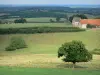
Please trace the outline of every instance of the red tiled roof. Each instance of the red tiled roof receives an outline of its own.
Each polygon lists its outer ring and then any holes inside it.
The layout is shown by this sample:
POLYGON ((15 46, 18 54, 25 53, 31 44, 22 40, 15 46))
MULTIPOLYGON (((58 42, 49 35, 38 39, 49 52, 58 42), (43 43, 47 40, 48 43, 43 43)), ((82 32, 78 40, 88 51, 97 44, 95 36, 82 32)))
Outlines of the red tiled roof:
POLYGON ((81 19, 80 22, 82 24, 88 24, 95 25, 99 25, 100 27, 100 19, 81 19))

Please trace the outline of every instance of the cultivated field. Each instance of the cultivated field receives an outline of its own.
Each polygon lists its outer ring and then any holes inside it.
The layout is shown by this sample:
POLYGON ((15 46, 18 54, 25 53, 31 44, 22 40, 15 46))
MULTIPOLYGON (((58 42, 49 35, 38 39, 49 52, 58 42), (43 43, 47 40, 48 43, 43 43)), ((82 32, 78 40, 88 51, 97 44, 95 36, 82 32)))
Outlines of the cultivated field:
POLYGON ((69 27, 73 25, 69 24, 63 23, 30 23, 20 24, 16 24, 12 23, 14 24, 0 24, 0 28, 21 28, 34 27, 68 27, 69 25, 69 27))
MULTIPOLYGON (((50 22, 50 19, 53 19, 51 20, 56 21, 56 18, 50 17, 41 17, 39 18, 24 18, 28 21, 26 22, 50 22)), ((18 18, 15 18, 11 19, 6 19, 9 21, 13 21, 17 19, 18 18)), ((60 21, 65 21, 65 19, 63 18, 61 18, 60 21)))

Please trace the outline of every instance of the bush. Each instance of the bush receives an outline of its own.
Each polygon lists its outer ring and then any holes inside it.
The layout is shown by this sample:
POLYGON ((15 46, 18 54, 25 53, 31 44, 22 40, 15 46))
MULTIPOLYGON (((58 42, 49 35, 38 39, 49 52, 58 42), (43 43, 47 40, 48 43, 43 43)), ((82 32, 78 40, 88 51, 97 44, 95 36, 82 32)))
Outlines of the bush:
POLYGON ((12 46, 8 46, 6 49, 6 51, 12 51, 16 50, 16 48, 12 46))
POLYGON ((12 37, 11 40, 10 44, 6 49, 5 47, 6 51, 13 51, 17 49, 20 49, 28 47, 27 46, 24 40, 20 37, 12 37))
POLYGON ((90 53, 100 55, 100 49, 95 49, 90 53))
POLYGON ((87 28, 96 28, 96 26, 95 25, 87 24, 87 28))
POLYGON ((50 21, 51 23, 56 22, 52 19, 50 19, 50 21))

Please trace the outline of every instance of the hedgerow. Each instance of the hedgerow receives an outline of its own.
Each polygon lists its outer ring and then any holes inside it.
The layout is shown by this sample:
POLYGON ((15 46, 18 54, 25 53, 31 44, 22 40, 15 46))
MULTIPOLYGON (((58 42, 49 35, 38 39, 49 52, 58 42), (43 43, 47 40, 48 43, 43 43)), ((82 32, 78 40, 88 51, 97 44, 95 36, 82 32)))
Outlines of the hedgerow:
POLYGON ((76 32, 85 31, 85 29, 81 29, 77 27, 30 27, 26 28, 0 28, 0 34, 29 34, 33 33, 31 34, 36 33, 47 33, 60 32, 76 32))

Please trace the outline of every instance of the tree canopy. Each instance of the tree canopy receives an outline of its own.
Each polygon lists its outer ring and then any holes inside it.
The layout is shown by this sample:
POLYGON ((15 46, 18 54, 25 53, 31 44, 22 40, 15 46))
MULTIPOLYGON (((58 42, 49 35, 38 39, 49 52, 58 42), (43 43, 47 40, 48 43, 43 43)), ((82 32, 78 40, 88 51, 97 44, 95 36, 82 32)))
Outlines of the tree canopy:
POLYGON ((87 16, 83 14, 75 14, 77 15, 73 15, 69 17, 69 21, 72 22, 73 18, 76 17, 80 17, 82 19, 87 19, 87 16))
POLYGON ((14 23, 26 23, 27 22, 26 19, 22 18, 14 20, 14 23))
POLYGON ((56 21, 59 22, 61 18, 60 17, 56 17, 56 21))
POLYGON ((63 45, 59 48, 58 52, 58 56, 59 58, 63 56, 64 56, 63 61, 66 62, 71 62, 75 65, 76 62, 87 62, 91 60, 92 60, 92 54, 89 53, 87 49, 86 50, 84 43, 83 45, 82 41, 71 41, 73 42, 69 42, 62 44, 63 45))

